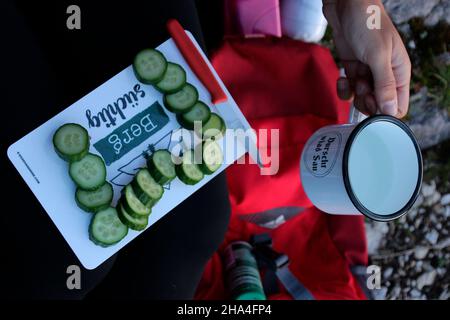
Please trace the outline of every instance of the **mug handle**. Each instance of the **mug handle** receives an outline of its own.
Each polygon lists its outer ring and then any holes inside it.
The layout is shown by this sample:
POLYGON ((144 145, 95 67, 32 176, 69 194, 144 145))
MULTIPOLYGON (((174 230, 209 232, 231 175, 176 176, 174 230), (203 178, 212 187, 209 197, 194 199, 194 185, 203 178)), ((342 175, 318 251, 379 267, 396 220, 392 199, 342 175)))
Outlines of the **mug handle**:
MULTIPOLYGON (((349 115, 348 119, 348 123, 351 124, 355 124, 360 122, 367 118, 369 116, 367 116, 359 111, 359 110, 355 108, 353 101, 352 100, 350 107, 349 115)), ((344 68, 340 68, 339 73, 340 73, 340 77, 346 77, 345 70, 344 68)))

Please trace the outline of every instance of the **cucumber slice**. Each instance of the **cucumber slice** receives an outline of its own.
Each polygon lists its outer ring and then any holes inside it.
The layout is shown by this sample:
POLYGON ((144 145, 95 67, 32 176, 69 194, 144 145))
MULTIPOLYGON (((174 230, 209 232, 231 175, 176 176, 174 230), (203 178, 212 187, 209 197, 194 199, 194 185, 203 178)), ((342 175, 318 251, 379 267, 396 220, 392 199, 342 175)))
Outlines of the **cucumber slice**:
POLYGON ((145 206, 150 208, 157 203, 160 198, 162 197, 164 190, 161 185, 156 182, 152 177, 147 169, 141 169, 137 174, 131 184, 134 192, 136 196, 145 206))
POLYGON ((197 164, 194 161, 194 150, 190 150, 183 154, 182 163, 176 166, 176 172, 179 179, 184 183, 189 185, 193 185, 197 183, 203 179, 204 175, 197 164))
POLYGON ((118 216, 117 210, 112 207, 107 208, 107 209, 100 211, 93 216, 90 225, 89 230, 89 234, 91 241, 98 245, 105 247, 118 243, 121 240, 127 235, 128 231, 128 227, 121 222, 118 216))
POLYGON ((167 150, 157 150, 151 155, 147 161, 147 166, 150 173, 154 180, 161 185, 168 183, 176 177, 175 166, 172 160, 171 153, 167 150))
POLYGON ((157 50, 153 49, 144 49, 138 53, 135 57, 133 64, 133 69, 136 76, 139 81, 146 84, 156 84, 162 79, 167 68, 167 62, 163 54, 157 50))
POLYGON ((185 113, 177 115, 177 119, 181 126, 187 129, 192 130, 194 129, 194 121, 201 121, 202 126, 207 123, 210 118, 211 114, 210 108, 203 102, 199 101, 192 107, 192 109, 185 113))
POLYGON ((58 128, 53 137, 53 142, 54 148, 56 152, 63 160, 71 162, 80 160, 88 153, 89 147, 89 136, 87 130, 81 126, 77 124, 73 123, 67 123, 58 128))
POLYGON ((163 93, 172 93, 176 92, 182 88, 186 83, 186 73, 184 69, 179 65, 174 63, 168 62, 166 71, 161 81, 158 82, 155 86, 156 89, 163 93))
POLYGON ((199 166, 203 173, 207 174, 211 174, 218 170, 221 166, 223 162, 223 154, 221 149, 218 143, 211 140, 209 140, 202 144, 202 162, 199 166))
POLYGON ((122 203, 120 203, 118 207, 118 215, 121 222, 128 227, 133 230, 139 231, 143 230, 147 227, 148 223, 148 216, 136 217, 131 216, 127 210, 124 207, 122 203))
POLYGON ((164 95, 164 104, 168 110, 174 113, 184 113, 189 111, 195 104, 198 100, 198 92, 196 88, 192 85, 187 82, 180 90, 174 93, 164 95))
POLYGON ((124 188, 123 195, 121 201, 125 209, 128 213, 130 215, 134 217, 139 218, 148 216, 151 212, 151 208, 146 207, 138 198, 134 192, 133 187, 132 189, 131 183, 124 188))
POLYGON ((92 191, 88 191, 78 188, 77 189, 75 195, 75 199, 78 206, 82 209, 87 212, 98 212, 102 210, 107 209, 110 205, 113 198, 113 189, 110 183, 106 182, 100 187, 96 190, 92 191))
POLYGON ((225 133, 226 127, 224 120, 218 115, 215 113, 211 113, 211 115, 208 121, 203 125, 202 130, 202 139, 205 140, 217 140, 223 137, 225 133))
POLYGON ((105 183, 106 175, 106 169, 105 164, 103 160, 100 156, 89 153, 84 157, 78 161, 71 163, 69 169, 69 174, 72 179, 76 184, 80 188, 88 191, 95 190, 100 187, 105 183))

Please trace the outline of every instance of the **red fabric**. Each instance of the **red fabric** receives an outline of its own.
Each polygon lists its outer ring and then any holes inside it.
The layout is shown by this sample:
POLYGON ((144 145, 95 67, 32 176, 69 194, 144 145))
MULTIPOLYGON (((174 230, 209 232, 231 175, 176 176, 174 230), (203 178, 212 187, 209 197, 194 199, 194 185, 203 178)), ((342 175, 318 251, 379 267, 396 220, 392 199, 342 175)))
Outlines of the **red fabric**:
MULTIPOLYGON (((303 43, 285 38, 260 38, 256 39, 228 39, 212 58, 213 65, 254 129, 279 129, 279 154, 280 164, 278 174, 270 176, 262 176, 258 167, 253 164, 229 166, 227 175, 232 211, 232 217, 224 243, 208 264, 198 288, 196 299, 222 299, 226 298, 220 254, 226 244, 235 240, 248 240, 252 234, 270 231, 275 249, 288 255, 292 272, 311 292, 316 299, 365 299, 364 295, 350 272, 349 266, 355 264, 367 264, 367 253, 362 216, 334 216, 326 214, 313 207, 303 191, 299 175, 299 159, 303 146, 311 134, 322 126, 345 122, 348 115, 348 104, 337 99, 334 83, 338 77, 338 71, 328 50, 317 45, 303 43), (254 224, 240 220, 238 216, 286 206, 299 206, 307 209, 274 230, 265 229, 254 224)), ((289 295, 283 291, 270 299, 290 299, 289 295)), ((270 140, 267 146, 261 145, 262 151, 271 144, 270 140)))

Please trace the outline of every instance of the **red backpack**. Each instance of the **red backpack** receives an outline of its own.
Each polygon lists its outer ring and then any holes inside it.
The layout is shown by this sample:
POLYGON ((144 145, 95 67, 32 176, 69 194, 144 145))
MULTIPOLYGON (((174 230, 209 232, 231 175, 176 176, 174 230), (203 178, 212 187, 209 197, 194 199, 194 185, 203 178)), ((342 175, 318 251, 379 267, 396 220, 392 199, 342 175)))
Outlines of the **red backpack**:
MULTIPOLYGON (((315 208, 304 193, 300 180, 299 167, 300 155, 305 143, 311 134, 322 126, 346 122, 349 108, 348 104, 339 100, 336 94, 335 84, 339 74, 330 52, 322 47, 285 38, 256 38, 250 39, 234 38, 227 40, 213 56, 212 63, 244 114, 254 129, 279 129, 279 169, 276 175, 261 175, 258 166, 253 164, 234 164, 228 168, 227 175, 232 211, 232 215, 225 241, 207 264, 196 294, 196 299, 224 299, 228 298, 223 272, 222 253, 226 245, 235 240, 249 241, 253 234, 269 233, 273 242, 273 249, 289 258, 289 272, 317 299, 365 299, 366 295, 352 272, 353 267, 367 265, 367 249, 363 216, 328 215, 315 208)), ((279 283, 278 290, 269 295, 268 299, 293 299, 292 295, 286 290, 286 286, 279 283)), ((266 145, 259 144, 260 149, 270 148, 271 141, 266 145)))

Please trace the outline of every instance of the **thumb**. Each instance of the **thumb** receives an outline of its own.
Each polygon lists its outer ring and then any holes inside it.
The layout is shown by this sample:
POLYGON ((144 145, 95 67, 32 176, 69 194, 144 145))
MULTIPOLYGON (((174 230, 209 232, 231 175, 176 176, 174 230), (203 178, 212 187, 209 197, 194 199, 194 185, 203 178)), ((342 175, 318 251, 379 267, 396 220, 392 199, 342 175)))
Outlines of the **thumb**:
POLYGON ((367 62, 372 72, 374 83, 374 94, 378 107, 378 112, 393 116, 397 115, 398 111, 398 105, 396 83, 391 63, 390 54, 385 54, 378 52, 377 54, 371 55, 367 62))

